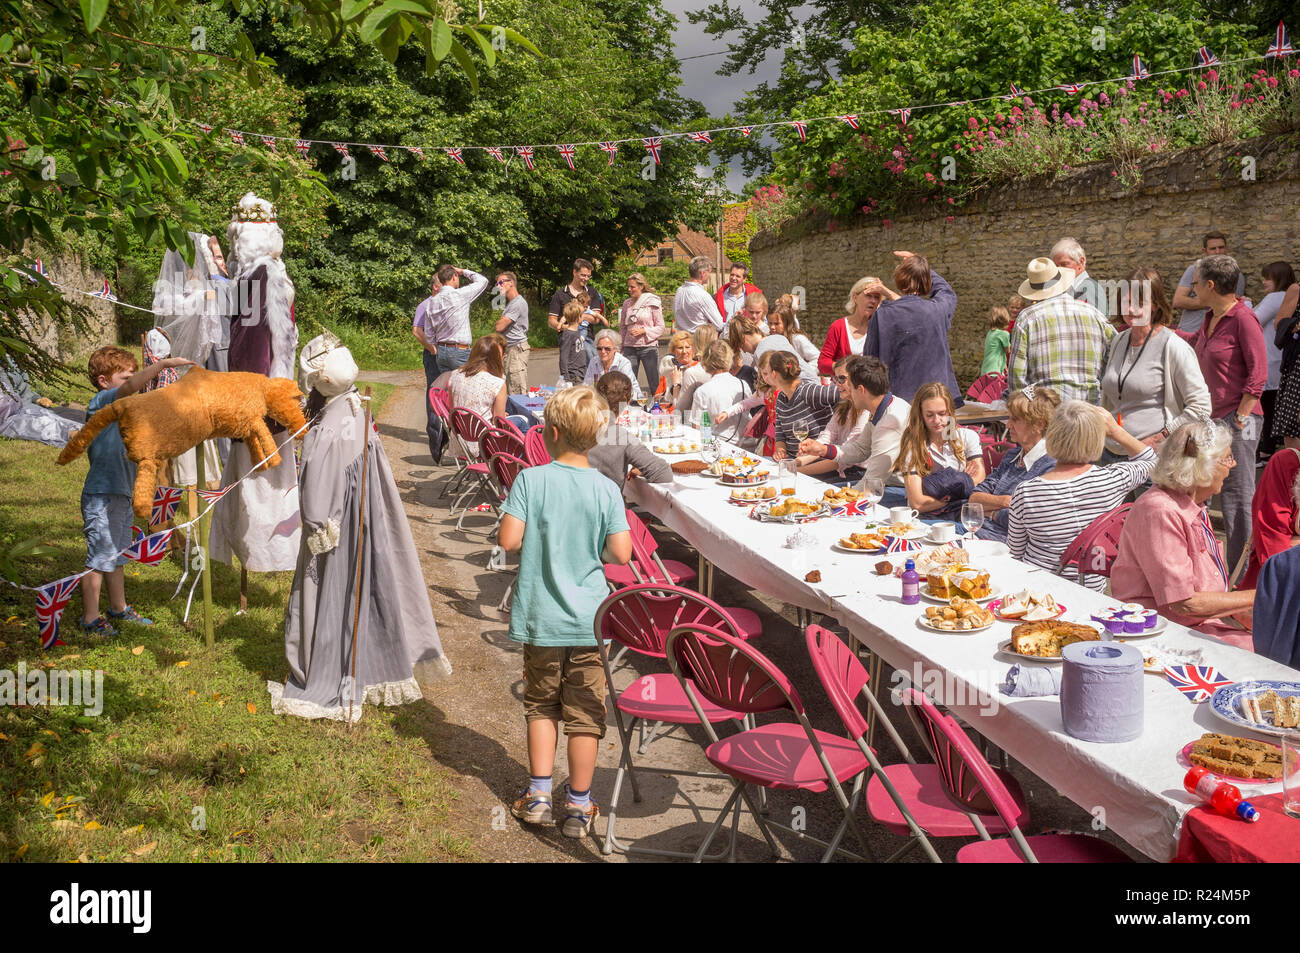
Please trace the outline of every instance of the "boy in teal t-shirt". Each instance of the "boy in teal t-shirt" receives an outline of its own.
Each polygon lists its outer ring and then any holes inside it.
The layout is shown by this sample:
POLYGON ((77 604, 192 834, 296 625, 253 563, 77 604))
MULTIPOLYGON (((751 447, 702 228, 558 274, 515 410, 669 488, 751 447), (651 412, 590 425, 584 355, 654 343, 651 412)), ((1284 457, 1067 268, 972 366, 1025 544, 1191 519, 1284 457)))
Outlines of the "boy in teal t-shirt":
POLYGON ((552 777, 559 722, 563 720, 568 741, 569 781, 561 832, 570 837, 584 837, 600 812, 589 794, 600 740, 605 732, 605 676, 593 627, 596 612, 608 593, 603 564, 627 564, 633 552, 623 502, 617 486, 589 465, 586 454, 597 442, 609 412, 604 400, 590 387, 575 387, 559 393, 547 403, 543 438, 554 462, 520 471, 505 503, 497 541, 508 552, 521 552, 511 611, 509 637, 524 644, 525 708, 530 769, 529 789, 512 805, 512 814, 529 824, 552 821, 552 777))

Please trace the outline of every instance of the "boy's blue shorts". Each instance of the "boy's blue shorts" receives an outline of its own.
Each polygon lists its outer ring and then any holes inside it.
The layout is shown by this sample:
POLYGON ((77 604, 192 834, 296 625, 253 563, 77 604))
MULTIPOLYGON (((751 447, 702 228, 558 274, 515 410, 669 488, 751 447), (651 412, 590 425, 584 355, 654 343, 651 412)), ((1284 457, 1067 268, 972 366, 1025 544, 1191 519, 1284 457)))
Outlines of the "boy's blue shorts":
POLYGON ((131 498, 126 495, 85 493, 80 497, 83 517, 83 531, 87 545, 86 567, 101 572, 111 572, 129 561, 119 554, 131 545, 133 511, 131 498))

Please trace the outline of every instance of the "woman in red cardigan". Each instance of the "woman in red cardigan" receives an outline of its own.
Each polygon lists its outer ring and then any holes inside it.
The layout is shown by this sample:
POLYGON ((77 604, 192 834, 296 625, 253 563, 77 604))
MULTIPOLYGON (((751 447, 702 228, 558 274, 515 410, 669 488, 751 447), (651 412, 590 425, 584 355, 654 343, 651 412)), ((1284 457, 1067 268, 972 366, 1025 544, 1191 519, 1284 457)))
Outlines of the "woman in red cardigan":
POLYGON ((842 357, 850 354, 863 355, 869 321, 883 299, 879 293, 868 293, 867 289, 879 282, 877 278, 865 277, 854 283, 845 307, 846 316, 832 324, 827 333, 818 362, 818 372, 825 377, 832 376, 834 363, 842 357))
POLYGON ((1264 562, 1270 557, 1291 547, 1300 535, 1300 503, 1297 499, 1297 477, 1300 473, 1300 450, 1288 447, 1276 451, 1270 458, 1255 490, 1252 502, 1252 548, 1247 573, 1239 585, 1239 589, 1253 589, 1264 562))

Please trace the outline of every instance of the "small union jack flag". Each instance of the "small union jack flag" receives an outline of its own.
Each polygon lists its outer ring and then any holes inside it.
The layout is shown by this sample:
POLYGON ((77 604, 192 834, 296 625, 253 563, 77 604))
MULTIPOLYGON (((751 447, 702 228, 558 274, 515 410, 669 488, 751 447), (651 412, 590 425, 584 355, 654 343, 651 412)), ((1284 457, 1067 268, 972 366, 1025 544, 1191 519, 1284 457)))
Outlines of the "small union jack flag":
POLYGON ((455 147, 451 147, 444 150, 452 160, 463 166, 465 165, 461 148, 455 147))
POLYGON ((806 142, 806 131, 807 123, 803 121, 790 121, 790 125, 795 128, 799 135, 801 142, 806 142))
POLYGON ((311 145, 311 141, 306 139, 295 139, 295 147, 301 156, 301 157, 306 158, 308 157, 311 145))
POLYGON ((909 120, 912 110, 911 108, 890 109, 889 112, 898 116, 901 124, 906 126, 909 120))
POLYGON ((560 145, 556 147, 566 162, 571 171, 575 170, 574 157, 577 148, 571 144, 566 145, 560 145))
POLYGON ((270 150, 270 151, 278 153, 278 150, 275 138, 267 135, 262 135, 260 138, 264 146, 270 150))
POLYGON ((239 145, 244 145, 244 138, 242 133, 237 130, 228 130, 232 141, 239 145))
POLYGON ((1219 58, 1209 51, 1207 47, 1201 45, 1194 57, 1193 63, 1193 67, 1202 68, 1220 64, 1219 58))
POLYGON ((1166 667, 1163 672, 1169 681, 1194 703, 1201 703, 1209 699, 1217 689, 1234 683, 1234 680, 1222 676, 1213 666, 1180 664, 1166 667))
POLYGON ((199 123, 199 128, 205 133, 210 133, 214 127, 210 124, 204 123, 199 123))
POLYGON ((123 554, 128 560, 135 560, 147 565, 155 565, 161 561, 166 554, 169 540, 174 530, 168 529, 141 538, 135 541, 123 554))
POLYGON ((1283 21, 1279 21, 1273 43, 1269 46, 1265 56, 1269 58, 1285 57, 1293 54, 1294 50, 1290 42, 1286 28, 1283 21))
POLYGON ((407 147, 407 152, 415 155, 418 159, 423 160, 425 159, 425 155, 421 147, 415 146, 417 147, 407 147))
POLYGON ((739 130, 744 137, 748 138, 750 135, 752 130, 750 126, 742 126, 739 130))
POLYGON ((183 489, 175 487, 157 487, 151 513, 149 525, 154 527, 172 518, 183 498, 183 489))
POLYGON ((367 147, 371 154, 375 156, 384 162, 388 162, 390 160, 382 146, 374 145, 368 145, 367 147))
POLYGON ((505 163, 507 160, 503 154, 501 148, 497 147, 486 147, 485 151, 499 162, 505 163))
POLYGON ((1134 54, 1131 74, 1129 80, 1143 80, 1149 78, 1150 73, 1142 62, 1139 54, 1134 54))
POLYGON ((197 495, 206 502, 213 503, 220 499, 228 492, 233 489, 233 485, 216 490, 202 489, 196 489, 197 495))
POLYGON ((842 516, 866 516, 869 510, 875 509, 873 504, 867 504, 861 500, 853 500, 845 504, 834 507, 831 512, 831 516, 837 517, 842 516))
POLYGON ((901 536, 886 535, 886 544, 881 551, 887 553, 908 552, 918 550, 922 548, 919 542, 907 539, 901 536))
POLYGON ((855 130, 859 129, 859 125, 858 116, 855 114, 847 114, 840 117, 842 121, 843 121, 855 130))
POLYGON ((1086 84, 1065 84, 1055 87, 1058 89, 1064 91, 1068 94, 1075 95, 1082 93, 1086 84))
POLYGON ((607 166, 612 165, 618 150, 618 144, 612 141, 604 141, 599 144, 600 148, 607 153, 608 157, 607 166))
POLYGON ((661 164, 661 157, 660 152, 662 145, 662 137, 653 137, 643 139, 643 144, 646 149, 653 157, 656 165, 661 164))
POLYGON ((1010 95, 1007 99, 1018 99, 1024 97, 1026 94, 1024 90, 1020 88, 1013 82, 1010 85, 1010 95))
POLYGON ((523 160, 530 171, 534 170, 534 152, 533 147, 529 146, 516 147, 516 152, 523 160))
POLYGON ((118 300, 117 296, 113 293, 106 277, 100 290, 96 292, 91 293, 91 296, 102 298, 106 300, 114 301, 118 300))
POLYGON ((33 283, 37 283, 37 278, 34 276, 40 276, 49 279, 41 258, 37 258, 29 268, 29 270, 32 274, 28 276, 28 280, 33 283))
POLYGON ((334 142, 331 146, 345 159, 351 157, 346 143, 334 142))
POLYGON ((694 132, 690 133, 690 139, 707 144, 711 144, 711 134, 707 131, 703 131, 699 132, 694 132))
POLYGON ((36 614, 39 626, 42 649, 49 649, 55 645, 58 637, 60 618, 79 582, 84 573, 80 573, 46 584, 38 589, 36 595, 36 614))

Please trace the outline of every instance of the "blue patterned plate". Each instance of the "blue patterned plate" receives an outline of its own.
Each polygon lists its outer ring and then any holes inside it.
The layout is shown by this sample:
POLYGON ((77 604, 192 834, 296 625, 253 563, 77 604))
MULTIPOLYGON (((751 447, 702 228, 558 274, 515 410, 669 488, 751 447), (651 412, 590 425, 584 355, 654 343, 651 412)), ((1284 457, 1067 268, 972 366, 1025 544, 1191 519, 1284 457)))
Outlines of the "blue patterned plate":
POLYGON ((1296 729, 1277 728, 1270 724, 1258 724, 1245 717, 1241 708, 1241 698, 1262 695, 1271 690, 1281 695, 1300 695, 1300 681, 1255 680, 1236 683, 1217 689, 1209 701, 1209 707, 1216 716, 1234 726, 1265 734, 1277 736, 1296 729))

